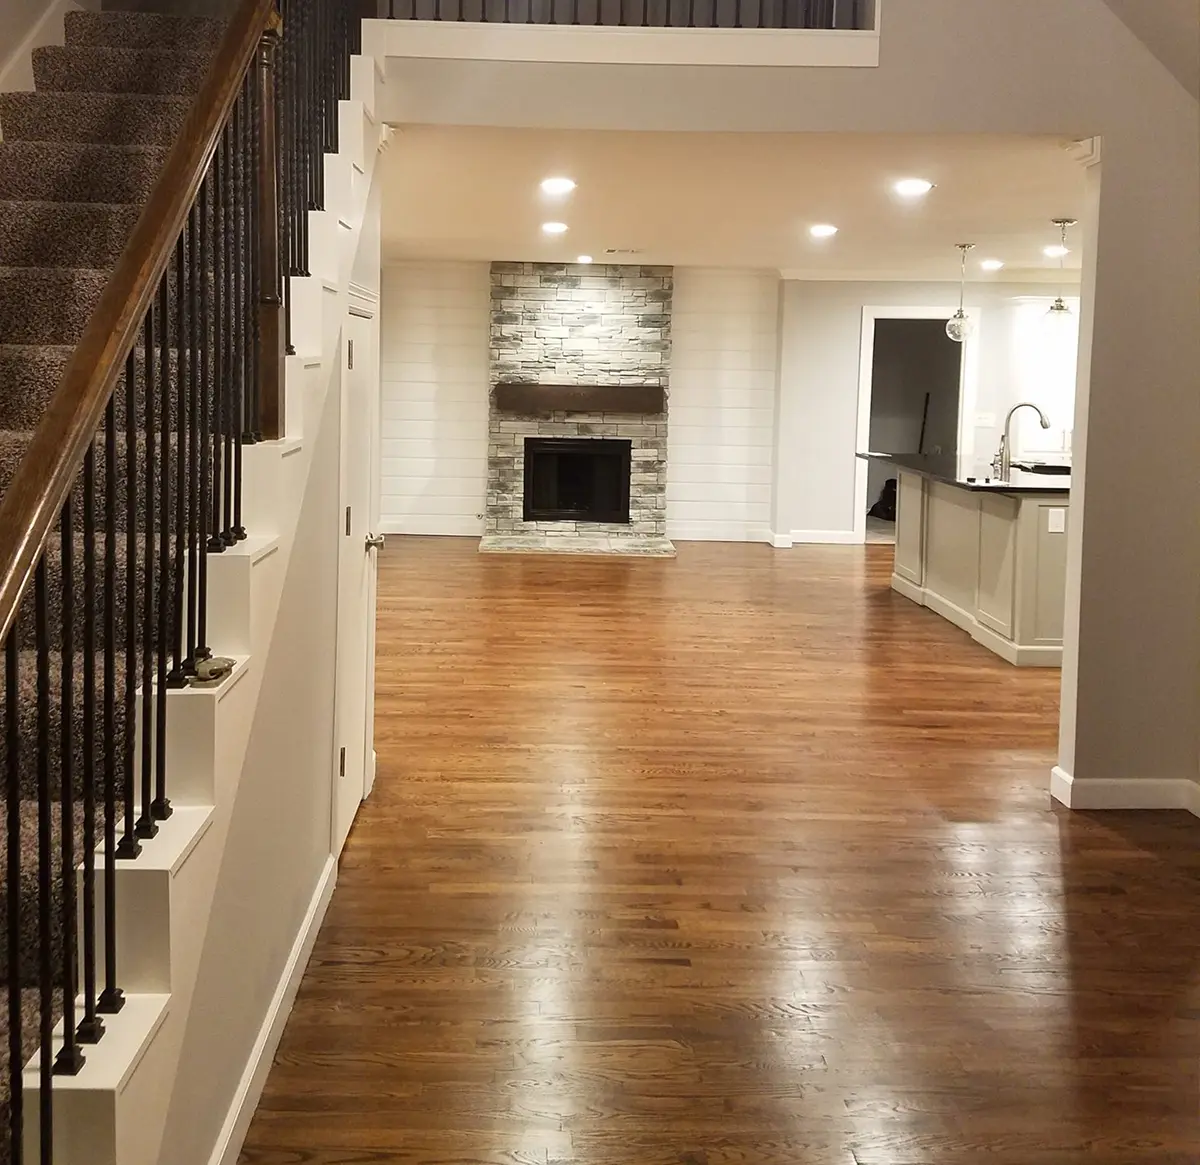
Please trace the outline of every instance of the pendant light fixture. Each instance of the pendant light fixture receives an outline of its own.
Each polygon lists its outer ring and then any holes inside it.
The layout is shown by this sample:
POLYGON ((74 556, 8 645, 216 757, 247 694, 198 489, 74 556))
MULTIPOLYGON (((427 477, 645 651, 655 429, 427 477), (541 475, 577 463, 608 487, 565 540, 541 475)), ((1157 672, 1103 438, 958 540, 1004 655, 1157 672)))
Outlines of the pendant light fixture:
POLYGON ((975 243, 961 243, 956 245, 960 252, 961 260, 960 303, 957 311, 946 323, 946 332, 949 338, 958 343, 963 343, 972 333, 975 325, 965 311, 965 296, 966 266, 968 253, 975 248, 975 243))
POLYGON ((1053 224, 1060 229, 1061 244, 1053 250, 1059 258, 1062 287, 1059 294, 1047 312, 1047 316, 1054 320, 1063 320, 1071 316, 1071 309, 1067 304, 1061 292, 1065 287, 1065 258, 1070 252, 1067 243, 1067 230, 1076 225, 1077 220, 1066 218, 1052 219, 1053 224))

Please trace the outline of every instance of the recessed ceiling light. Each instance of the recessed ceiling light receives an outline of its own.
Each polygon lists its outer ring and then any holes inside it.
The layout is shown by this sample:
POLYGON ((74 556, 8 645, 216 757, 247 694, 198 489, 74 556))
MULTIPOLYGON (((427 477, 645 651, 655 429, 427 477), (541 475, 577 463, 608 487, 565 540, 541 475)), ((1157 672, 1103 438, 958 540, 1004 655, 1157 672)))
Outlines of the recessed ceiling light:
POLYGON ((569 194, 576 188, 576 184, 572 179, 564 177, 551 177, 542 181, 541 186, 543 193, 552 196, 563 196, 569 194))
POLYGON ((1059 244, 1056 244, 1045 247, 1043 253, 1047 258, 1056 259, 1063 258, 1070 253, 1070 249, 1063 245, 1059 244))
POLYGON ((815 224, 809 227, 809 232, 812 237, 818 239, 823 239, 830 238, 838 233, 838 227, 832 224, 815 224))
POLYGON ((996 259, 986 259, 981 261, 980 265, 983 270, 989 272, 995 272, 1003 269, 1005 265, 1003 261, 996 259))
POLYGON ((585 265, 593 263, 593 257, 590 255, 579 255, 576 263, 585 265))
POLYGON ((566 233, 569 229, 566 223, 559 222, 547 222, 542 224, 542 231, 549 235, 560 235, 566 233))
POLYGON ((916 178, 906 178, 895 183, 894 188, 895 192, 902 197, 909 198, 921 197, 927 194, 934 188, 934 184, 924 179, 916 178))

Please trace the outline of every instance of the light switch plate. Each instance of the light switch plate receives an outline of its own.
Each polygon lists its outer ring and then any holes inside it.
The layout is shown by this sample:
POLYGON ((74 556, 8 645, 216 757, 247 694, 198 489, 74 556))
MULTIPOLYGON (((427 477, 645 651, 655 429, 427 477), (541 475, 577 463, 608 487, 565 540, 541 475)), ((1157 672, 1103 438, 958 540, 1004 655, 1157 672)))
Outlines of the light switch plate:
POLYGON ((1053 533, 1065 533, 1066 527, 1066 512, 1065 508, 1048 508, 1048 532, 1053 533))

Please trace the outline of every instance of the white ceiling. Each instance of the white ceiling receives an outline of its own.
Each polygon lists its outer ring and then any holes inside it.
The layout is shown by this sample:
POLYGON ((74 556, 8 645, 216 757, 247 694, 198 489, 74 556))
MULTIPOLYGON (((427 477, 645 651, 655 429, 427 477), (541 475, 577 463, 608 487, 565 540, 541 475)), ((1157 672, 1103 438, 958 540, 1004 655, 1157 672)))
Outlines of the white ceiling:
MULTIPOLYGON (((1006 279, 1054 279, 1059 264, 1042 256, 1042 248, 1056 238, 1052 217, 1081 217, 1084 172, 1059 139, 1012 136, 965 137, 888 135, 650 133, 404 126, 384 156, 383 252, 386 259, 568 261, 585 252, 602 262, 609 247, 639 253, 609 256, 609 261, 701 266, 777 268, 804 278, 957 279, 957 242, 976 242, 972 271, 985 256, 1003 259, 1006 279), (931 195, 914 205, 893 196, 892 181, 913 174, 937 183, 931 195), (538 183, 549 175, 568 175, 579 184, 572 197, 556 203, 542 197, 538 183), (817 221, 837 224, 839 235, 821 244, 810 239, 806 228, 817 221), (543 235, 539 224, 552 218, 568 222, 570 233, 554 240, 543 235)), ((1079 230, 1068 266, 1079 267, 1079 230)))
POLYGON ((1193 96, 1200 97, 1200 0, 1104 0, 1108 6, 1170 71, 1193 96))

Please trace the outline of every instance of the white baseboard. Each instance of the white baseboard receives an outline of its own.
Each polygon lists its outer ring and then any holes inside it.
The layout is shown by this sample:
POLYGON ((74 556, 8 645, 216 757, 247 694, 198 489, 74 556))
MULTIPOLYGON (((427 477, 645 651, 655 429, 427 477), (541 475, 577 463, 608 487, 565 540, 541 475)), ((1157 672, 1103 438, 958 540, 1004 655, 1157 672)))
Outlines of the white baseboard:
POLYGON ((1077 810, 1150 810, 1183 809, 1200 818, 1200 782, 1181 779, 1147 778, 1117 778, 1078 780, 1059 766, 1055 766, 1051 773, 1050 791, 1053 798, 1069 808, 1077 810))
POLYGON ((445 516, 407 516, 384 517, 380 519, 380 532, 386 535, 404 535, 470 537, 481 537, 484 531, 482 520, 469 516, 465 517, 445 516))
POLYGON ((865 540, 865 535, 853 530, 793 530, 789 533, 793 544, 861 545, 865 540))
POLYGON ((334 857, 329 855, 281 975, 209 1160, 209 1165, 236 1165, 277 1049, 335 886, 337 867, 334 857))
POLYGON ((678 520, 667 517, 667 537, 673 541, 748 542, 764 542, 774 545, 774 536, 768 527, 736 521, 718 520, 678 520))
POLYGON ((769 541, 772 546, 777 549, 788 549, 793 547, 793 541, 790 534, 780 534, 771 532, 769 536, 769 541))

